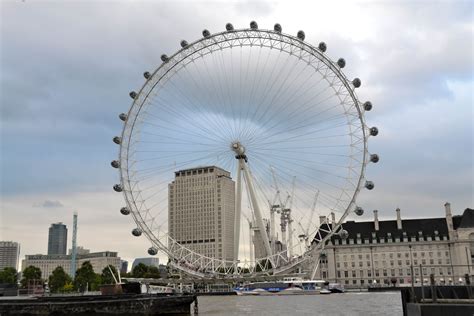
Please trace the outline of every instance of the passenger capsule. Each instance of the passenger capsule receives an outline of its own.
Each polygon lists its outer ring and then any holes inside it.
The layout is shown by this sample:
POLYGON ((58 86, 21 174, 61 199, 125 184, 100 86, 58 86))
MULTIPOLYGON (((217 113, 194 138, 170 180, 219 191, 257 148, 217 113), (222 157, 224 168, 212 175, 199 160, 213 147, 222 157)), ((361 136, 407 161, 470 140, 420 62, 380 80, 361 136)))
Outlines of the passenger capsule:
POLYGON ((371 154, 370 157, 370 161, 374 163, 377 163, 379 160, 379 156, 376 154, 371 154))
POLYGON ((327 50, 327 46, 326 43, 322 42, 320 42, 318 46, 319 50, 323 52, 325 52, 327 50))
POLYGON ((354 211, 355 214, 359 216, 362 216, 364 212, 364 210, 360 207, 356 207, 356 209, 354 211))
POLYGON ((159 251, 155 248, 154 247, 150 247, 148 250, 148 254, 152 256, 156 255, 158 252, 159 251))
POLYGON ((362 83, 359 78, 354 78, 356 79, 352 80, 352 84, 354 85, 354 88, 359 88, 362 83))
POLYGON ((113 142, 117 144, 121 144, 121 137, 117 136, 116 135, 113 139, 113 142))
POLYGON ((135 99, 137 97, 137 93, 135 91, 131 91, 129 94, 129 96, 133 99, 135 99))
POLYGON ((365 188, 369 189, 367 190, 372 190, 374 187, 374 183, 371 181, 366 181, 365 184, 365 188))
POLYGON ((280 24, 278 23, 277 22, 274 26, 274 31, 280 33, 282 32, 282 28, 280 24))
POLYGON ((365 111, 370 111, 372 108, 372 103, 370 101, 366 101, 363 105, 365 111))
POLYGON ((376 127, 371 127, 370 130, 370 134, 371 136, 375 136, 378 135, 378 128, 376 127))
POLYGON ((184 48, 188 46, 188 42, 186 40, 182 40, 180 43, 181 47, 184 48))
POLYGON ((125 121, 126 121, 128 116, 126 115, 128 114, 123 113, 119 114, 119 116, 120 120, 125 121))
POLYGON ((120 213, 123 215, 129 215, 130 213, 130 211, 127 207, 123 207, 120 209, 120 213))
POLYGON ((234 29, 233 25, 231 23, 227 23, 226 26, 225 25, 227 31, 233 31, 234 29))
POLYGON ((340 68, 344 68, 346 64, 345 59, 341 58, 339 58, 337 62, 337 63, 340 68))
POLYGON ((325 251, 322 251, 319 256, 321 260, 322 258, 323 260, 327 258, 327 255, 325 251))
POLYGON ((300 30, 299 32, 298 30, 297 36, 300 40, 304 41, 305 37, 305 35, 304 31, 300 30))
POLYGON ((120 162, 116 160, 114 160, 111 162, 111 166, 114 168, 119 168, 120 166, 120 162))
POLYGON ((117 192, 122 192, 123 188, 122 189, 122 185, 118 184, 115 184, 113 187, 113 189, 117 192))
POLYGON ((349 236, 349 232, 348 234, 347 230, 344 230, 344 229, 340 231, 339 234, 340 238, 345 239, 347 239, 349 236))
POLYGON ((210 37, 211 34, 210 33, 207 29, 205 29, 202 31, 202 35, 206 38, 210 37))
POLYGON ((253 21, 251 21, 250 24, 250 28, 253 29, 258 29, 258 25, 257 22, 253 21))
POLYGON ((142 232, 139 228, 136 228, 132 230, 132 235, 137 237, 141 236, 142 232))
POLYGON ((167 62, 169 59, 167 55, 166 54, 162 54, 161 56, 161 60, 164 62, 167 62))
POLYGON ((151 76, 150 72, 146 71, 148 72, 144 72, 143 75, 145 79, 149 79, 151 76))
POLYGON ((355 88, 359 88, 361 85, 361 80, 358 78, 354 78, 356 79, 353 79, 352 83, 355 88))

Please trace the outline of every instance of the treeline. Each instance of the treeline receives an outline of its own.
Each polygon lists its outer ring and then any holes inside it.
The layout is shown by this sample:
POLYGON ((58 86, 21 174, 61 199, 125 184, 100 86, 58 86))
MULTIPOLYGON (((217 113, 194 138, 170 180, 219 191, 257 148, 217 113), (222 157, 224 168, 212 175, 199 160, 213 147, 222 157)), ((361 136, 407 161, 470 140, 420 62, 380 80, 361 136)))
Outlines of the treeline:
MULTIPOLYGON (((94 272, 93 268, 90 262, 86 260, 76 272, 74 278, 70 277, 61 266, 56 267, 47 280, 42 280, 41 276, 42 274, 40 268, 33 266, 26 267, 23 271, 20 283, 21 288, 26 288, 33 283, 42 285, 47 281, 51 293, 85 292, 83 291, 97 291, 101 285, 114 284, 118 281, 118 274, 117 270, 114 266, 110 265, 104 268, 100 274, 94 272)), ((154 266, 150 266, 140 263, 129 273, 121 275, 121 277, 146 278, 160 278, 159 269, 154 266)), ((0 273, 0 283, 14 284, 18 284, 18 272, 13 268, 4 268, 0 273)))

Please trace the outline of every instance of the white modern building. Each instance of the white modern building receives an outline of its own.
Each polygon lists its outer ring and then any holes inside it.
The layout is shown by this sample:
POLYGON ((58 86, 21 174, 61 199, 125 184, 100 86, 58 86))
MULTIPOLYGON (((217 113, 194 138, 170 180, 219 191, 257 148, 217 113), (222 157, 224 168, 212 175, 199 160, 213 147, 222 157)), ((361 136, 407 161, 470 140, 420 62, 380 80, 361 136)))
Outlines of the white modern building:
MULTIPOLYGON (((44 255, 39 254, 35 255, 26 255, 24 260, 22 262, 22 270, 29 266, 34 266, 40 268, 43 279, 48 279, 56 267, 61 266, 66 273, 70 274, 71 259, 71 255, 44 255)), ((89 261, 93 268, 95 273, 102 273, 102 270, 109 265, 113 266, 118 270, 120 270, 121 264, 120 258, 116 252, 106 251, 99 252, 84 254, 78 254, 76 258, 76 268, 79 269, 84 262, 89 261)))
POLYGON ((206 256, 234 261, 234 225, 235 203, 235 183, 231 178, 230 172, 215 166, 208 166, 179 171, 175 172, 175 180, 169 184, 168 214, 169 236, 179 243, 191 250, 206 256))
MULTIPOLYGON (((389 220, 379 221, 377 211, 374 211, 374 221, 368 222, 347 221, 342 227, 349 233, 348 239, 342 239, 338 236, 332 236, 325 248, 320 264, 317 277, 333 282, 337 282, 350 286, 363 286, 379 284, 401 284, 429 282, 430 274, 434 275, 436 282, 442 284, 453 284, 462 283, 465 274, 474 275, 474 209, 466 209, 462 215, 452 215, 450 204, 446 202, 445 207, 446 216, 441 218, 401 219, 400 209, 396 209, 396 220, 389 220)), ((321 225, 327 225, 324 221, 321 225)))
POLYGON ((16 269, 17 271, 18 269, 19 258, 20 250, 20 244, 16 242, 10 241, 0 241, 0 270, 2 270, 7 267, 11 267, 16 269))

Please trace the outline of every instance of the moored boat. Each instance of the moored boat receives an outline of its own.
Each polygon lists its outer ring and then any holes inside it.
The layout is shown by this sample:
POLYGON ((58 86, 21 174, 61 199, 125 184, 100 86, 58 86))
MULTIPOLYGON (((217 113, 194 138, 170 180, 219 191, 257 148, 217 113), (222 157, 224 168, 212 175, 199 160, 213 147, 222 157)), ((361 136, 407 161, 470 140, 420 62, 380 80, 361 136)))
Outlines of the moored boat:
POLYGON ((315 294, 319 294, 327 282, 323 280, 304 280, 300 278, 286 278, 281 281, 275 281, 255 282, 249 283, 234 289, 237 295, 296 295, 315 294))

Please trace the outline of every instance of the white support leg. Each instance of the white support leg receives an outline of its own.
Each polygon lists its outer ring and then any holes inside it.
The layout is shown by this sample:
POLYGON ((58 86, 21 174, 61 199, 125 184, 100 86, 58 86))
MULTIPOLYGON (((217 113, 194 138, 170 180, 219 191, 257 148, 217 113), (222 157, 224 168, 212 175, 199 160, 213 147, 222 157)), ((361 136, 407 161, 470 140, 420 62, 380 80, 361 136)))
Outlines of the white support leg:
POLYGON ((234 261, 238 261, 239 250, 240 230, 241 208, 242 183, 242 177, 241 173, 243 161, 244 160, 240 159, 238 165, 237 169, 236 190, 235 211, 234 224, 234 261))
POLYGON ((292 223, 293 221, 291 217, 291 209, 289 214, 288 221, 288 256, 291 261, 293 254, 293 236, 292 223))
POLYGON ((266 230, 260 210, 257 199, 254 189, 252 176, 250 174, 248 167, 245 163, 242 163, 243 167, 244 175, 246 179, 247 189, 249 193, 257 224, 258 228, 259 228, 259 232, 263 241, 265 250, 266 256, 271 256, 272 252, 271 252, 269 240, 267 235, 266 230))
POLYGON ((275 205, 271 205, 270 212, 270 238, 272 254, 274 254, 276 251, 275 240, 276 240, 275 235, 275 214, 276 210, 274 206, 275 205))

